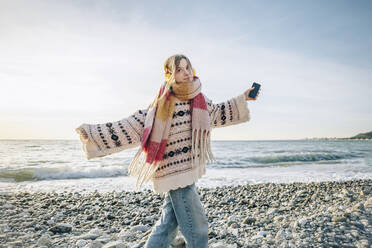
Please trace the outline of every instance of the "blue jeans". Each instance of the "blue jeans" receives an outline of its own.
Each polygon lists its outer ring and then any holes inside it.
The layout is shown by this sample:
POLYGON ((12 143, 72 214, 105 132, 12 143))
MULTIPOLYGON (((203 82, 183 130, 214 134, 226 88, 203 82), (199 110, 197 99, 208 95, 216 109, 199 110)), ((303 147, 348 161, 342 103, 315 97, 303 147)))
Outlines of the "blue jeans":
POLYGON ((168 248, 176 236, 178 231, 178 226, 185 239, 187 248, 203 248, 208 247, 208 219, 201 203, 199 195, 196 188, 195 183, 194 183, 183 188, 179 188, 175 190, 171 190, 166 193, 162 210, 161 218, 155 224, 144 246, 146 248, 168 248))

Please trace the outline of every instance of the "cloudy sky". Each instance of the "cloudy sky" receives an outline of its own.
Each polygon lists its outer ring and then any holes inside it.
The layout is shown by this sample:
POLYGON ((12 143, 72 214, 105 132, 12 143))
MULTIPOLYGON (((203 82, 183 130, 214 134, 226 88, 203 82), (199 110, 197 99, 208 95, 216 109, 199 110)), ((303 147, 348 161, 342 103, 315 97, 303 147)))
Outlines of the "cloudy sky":
POLYGON ((0 0, 0 139, 79 139, 73 129, 83 123, 100 123, 119 120, 150 104, 163 80, 162 66, 166 58, 176 53, 183 53, 189 57, 203 85, 203 92, 216 103, 223 101, 243 93, 255 81, 263 85, 258 101, 247 101, 252 116, 250 122, 213 130, 213 140, 268 140, 322 137, 347 137, 363 132, 372 131, 372 56, 371 48, 372 42, 372 5, 370 1, 230 1, 103 1, 26 1, 0 0))

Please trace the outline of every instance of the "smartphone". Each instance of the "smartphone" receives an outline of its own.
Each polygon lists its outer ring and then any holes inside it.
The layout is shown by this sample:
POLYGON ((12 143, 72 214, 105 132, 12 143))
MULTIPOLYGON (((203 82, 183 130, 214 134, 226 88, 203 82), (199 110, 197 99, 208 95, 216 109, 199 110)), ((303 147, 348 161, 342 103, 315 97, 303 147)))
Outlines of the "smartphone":
POLYGON ((248 96, 252 98, 255 98, 256 97, 261 85, 255 82, 253 82, 252 86, 250 86, 255 88, 251 91, 250 91, 248 96))

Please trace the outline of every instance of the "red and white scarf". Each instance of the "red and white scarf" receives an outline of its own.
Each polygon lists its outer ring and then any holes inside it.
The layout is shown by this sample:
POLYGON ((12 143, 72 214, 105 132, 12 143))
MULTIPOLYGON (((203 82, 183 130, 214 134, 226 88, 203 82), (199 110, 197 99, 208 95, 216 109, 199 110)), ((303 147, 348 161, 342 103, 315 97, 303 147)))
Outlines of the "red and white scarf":
POLYGON ((205 98, 201 92, 201 83, 198 77, 194 76, 192 82, 188 83, 174 83, 168 90, 165 83, 162 85, 157 96, 157 100, 149 107, 145 121, 144 130, 142 137, 141 146, 128 168, 128 171, 131 176, 137 176, 137 188, 151 179, 158 168, 163 157, 167 142, 169 137, 169 133, 174 112, 175 98, 186 101, 190 100, 191 121, 192 129, 192 167, 201 165, 214 160, 210 145, 210 118, 205 98), (143 158, 139 158, 142 153, 146 154, 143 158))

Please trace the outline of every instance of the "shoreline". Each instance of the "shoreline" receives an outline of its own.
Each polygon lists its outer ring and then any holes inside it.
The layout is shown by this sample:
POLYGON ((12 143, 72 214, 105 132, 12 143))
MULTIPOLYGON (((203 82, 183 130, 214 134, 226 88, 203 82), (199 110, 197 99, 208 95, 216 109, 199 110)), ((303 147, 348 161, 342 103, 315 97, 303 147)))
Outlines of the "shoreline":
MULTIPOLYGON (((311 161, 307 162, 297 163, 286 162, 282 163, 276 163, 276 166, 267 166, 259 168, 208 168, 205 175, 197 181, 196 186, 202 188, 211 188, 231 186, 260 184, 269 183, 282 183, 286 184, 295 182, 304 183, 334 181, 363 180, 372 179, 372 174, 365 165, 360 166, 355 170, 355 164, 347 163, 338 164, 334 162, 330 163, 326 160, 315 164, 311 161), (336 175, 333 171, 338 171, 336 175), (353 173, 349 172, 354 169, 353 173)), ((152 182, 145 183, 140 189, 135 188, 136 181, 136 177, 123 176, 110 177, 88 178, 73 178, 47 179, 30 181, 14 182, 0 182, 0 194, 10 194, 20 192, 39 193, 37 192, 54 193, 73 193, 77 192, 84 195, 98 191, 99 193, 129 191, 141 192, 145 190, 152 190, 152 182)), ((362 162, 355 161, 359 164, 362 162)))
MULTIPOLYGON (((294 247, 327 246, 370 247, 372 243, 372 179, 354 179, 356 180, 315 182, 271 183, 252 184, 211 188, 197 187, 203 205, 209 220, 209 247, 294 247)), ((104 193, 94 192, 86 194, 75 192, 64 193, 38 192, 34 193, 18 192, 7 194, 0 194, 0 245, 20 247, 102 247, 121 243, 123 247, 142 247, 152 227, 160 217, 163 197, 147 189, 140 191, 116 191, 104 193)), ((184 247, 183 237, 179 231, 173 247, 184 247)))

